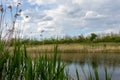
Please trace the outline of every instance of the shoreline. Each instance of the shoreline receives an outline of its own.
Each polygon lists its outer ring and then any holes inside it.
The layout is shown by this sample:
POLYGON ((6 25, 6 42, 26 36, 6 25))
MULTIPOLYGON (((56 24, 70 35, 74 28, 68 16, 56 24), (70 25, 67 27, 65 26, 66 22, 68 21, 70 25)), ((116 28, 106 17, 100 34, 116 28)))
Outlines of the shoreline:
MULTIPOLYGON (((120 45, 116 43, 110 44, 106 44, 100 43, 102 44, 97 43, 93 44, 76 44, 78 43, 74 44, 76 43, 73 43, 69 44, 58 44, 58 53, 120 53, 120 45)), ((50 45, 45 45, 33 46, 35 45, 31 46, 33 45, 27 47, 28 54, 29 53, 37 53, 35 52, 42 53, 53 53, 54 51, 54 44, 48 44, 50 45)))

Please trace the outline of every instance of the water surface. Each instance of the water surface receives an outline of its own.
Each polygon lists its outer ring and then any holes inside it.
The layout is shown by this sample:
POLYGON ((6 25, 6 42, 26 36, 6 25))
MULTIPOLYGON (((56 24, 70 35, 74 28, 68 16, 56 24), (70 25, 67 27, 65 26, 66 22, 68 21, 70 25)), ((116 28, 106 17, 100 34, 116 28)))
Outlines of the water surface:
POLYGON ((102 53, 96 54, 91 53, 87 54, 84 54, 84 58, 83 56, 82 59, 76 58, 72 58, 72 60, 68 61, 65 62, 67 63, 66 70, 70 71, 69 72, 69 74, 72 78, 76 79, 76 69, 78 70, 80 79, 83 80, 87 80, 88 77, 90 73, 94 76, 92 77, 96 77, 94 75, 94 69, 96 68, 99 74, 99 79, 101 80, 105 80, 105 67, 106 67, 108 71, 108 75, 110 76, 112 80, 120 80, 120 54, 116 54, 112 53, 111 54, 107 53, 102 53))

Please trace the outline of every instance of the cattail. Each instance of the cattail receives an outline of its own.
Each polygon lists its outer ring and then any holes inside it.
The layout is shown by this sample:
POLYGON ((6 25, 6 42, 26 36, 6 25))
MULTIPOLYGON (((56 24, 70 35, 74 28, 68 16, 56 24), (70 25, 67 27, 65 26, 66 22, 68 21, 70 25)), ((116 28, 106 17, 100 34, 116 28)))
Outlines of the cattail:
POLYGON ((12 9, 12 6, 10 5, 7 7, 10 9, 12 9))
POLYGON ((20 9, 19 12, 20 14, 22 11, 22 9, 20 9))
POLYGON ((42 34, 39 35, 42 36, 42 34))
POLYGON ((18 4, 19 5, 21 5, 20 1, 18 4))
POLYGON ((15 18, 21 15, 19 14, 15 14, 14 18, 15 16, 15 18))
POLYGON ((15 24, 15 21, 13 21, 13 24, 15 24))
POLYGON ((4 11, 4 8, 0 8, 0 10, 3 14, 4 11))
POLYGON ((17 6, 21 5, 20 1, 17 5, 17 6))
POLYGON ((25 18, 29 18, 29 16, 25 16, 25 18))
POLYGON ((4 5, 0 5, 0 8, 4 7, 2 6, 4 5))

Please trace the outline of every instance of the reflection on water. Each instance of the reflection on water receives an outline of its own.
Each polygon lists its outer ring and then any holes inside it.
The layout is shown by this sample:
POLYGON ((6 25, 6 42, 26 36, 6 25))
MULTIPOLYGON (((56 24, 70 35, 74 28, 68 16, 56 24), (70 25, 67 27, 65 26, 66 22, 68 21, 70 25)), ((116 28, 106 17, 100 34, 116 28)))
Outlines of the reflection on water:
POLYGON ((88 77, 91 72, 93 76, 95 79, 94 73, 94 69, 97 68, 97 72, 98 70, 100 80, 105 80, 105 67, 107 67, 108 73, 108 74, 111 78, 113 80, 120 80, 120 54, 103 54, 103 53, 98 55, 89 54, 84 57, 84 61, 82 58, 82 61, 77 59, 75 62, 75 58, 73 62, 67 62, 66 70, 69 70, 69 74, 72 78, 76 79, 76 68, 78 69, 79 75, 81 80, 87 80, 88 77))

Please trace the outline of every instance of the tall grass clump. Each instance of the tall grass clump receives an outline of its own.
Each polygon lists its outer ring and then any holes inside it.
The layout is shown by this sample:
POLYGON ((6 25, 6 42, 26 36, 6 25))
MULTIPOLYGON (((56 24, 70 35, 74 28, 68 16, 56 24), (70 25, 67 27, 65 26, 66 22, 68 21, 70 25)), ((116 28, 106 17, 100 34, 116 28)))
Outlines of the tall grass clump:
POLYGON ((0 63, 0 65, 2 68, 0 80, 67 80, 69 79, 67 75, 66 75, 64 71, 65 65, 65 64, 60 61, 60 58, 57 58, 57 46, 55 46, 55 51, 53 59, 52 57, 48 57, 46 54, 46 56, 42 56, 38 58, 34 59, 31 59, 28 55, 27 57, 26 47, 25 45, 21 45, 18 41, 17 43, 16 41, 17 45, 14 45, 14 51, 11 56, 10 54, 9 56, 6 60, 6 62, 2 63, 2 66, 0 63))
POLYGON ((4 68, 3 65, 4 67, 4 63, 6 63, 9 56, 9 54, 7 53, 9 53, 7 49, 4 48, 4 43, 0 41, 0 80, 1 80, 3 68, 4 68))

